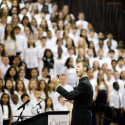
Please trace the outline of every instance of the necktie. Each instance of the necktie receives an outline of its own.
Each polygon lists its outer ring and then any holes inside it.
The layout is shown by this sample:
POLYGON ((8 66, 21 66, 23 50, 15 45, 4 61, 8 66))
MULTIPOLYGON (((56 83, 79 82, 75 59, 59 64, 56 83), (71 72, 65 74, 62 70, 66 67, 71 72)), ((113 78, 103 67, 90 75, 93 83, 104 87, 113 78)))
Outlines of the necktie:
POLYGON ((119 108, 121 108, 121 102, 119 93, 117 92, 119 100, 119 108))

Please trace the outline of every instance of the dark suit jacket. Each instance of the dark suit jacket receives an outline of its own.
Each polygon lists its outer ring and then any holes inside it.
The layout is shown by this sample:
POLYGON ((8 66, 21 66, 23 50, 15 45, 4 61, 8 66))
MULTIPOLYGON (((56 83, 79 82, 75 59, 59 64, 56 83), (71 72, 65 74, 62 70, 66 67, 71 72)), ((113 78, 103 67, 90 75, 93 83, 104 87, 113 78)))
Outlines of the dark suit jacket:
POLYGON ((62 87, 61 86, 57 87, 57 92, 59 93, 67 99, 70 100, 74 100, 72 114, 72 118, 71 125, 89 125, 93 124, 91 122, 91 109, 92 105, 93 91, 91 84, 88 79, 88 77, 84 77, 79 80, 79 83, 75 90, 70 92, 67 91, 62 87))

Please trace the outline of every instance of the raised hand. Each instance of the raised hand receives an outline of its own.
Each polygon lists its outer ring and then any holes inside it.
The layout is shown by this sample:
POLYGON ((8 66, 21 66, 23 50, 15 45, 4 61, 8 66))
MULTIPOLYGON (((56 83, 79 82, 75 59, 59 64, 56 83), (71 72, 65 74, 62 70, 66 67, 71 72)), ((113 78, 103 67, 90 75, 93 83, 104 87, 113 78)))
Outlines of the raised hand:
POLYGON ((59 79, 56 77, 52 75, 51 78, 51 82, 56 86, 54 87, 58 87, 60 84, 59 83, 59 79))

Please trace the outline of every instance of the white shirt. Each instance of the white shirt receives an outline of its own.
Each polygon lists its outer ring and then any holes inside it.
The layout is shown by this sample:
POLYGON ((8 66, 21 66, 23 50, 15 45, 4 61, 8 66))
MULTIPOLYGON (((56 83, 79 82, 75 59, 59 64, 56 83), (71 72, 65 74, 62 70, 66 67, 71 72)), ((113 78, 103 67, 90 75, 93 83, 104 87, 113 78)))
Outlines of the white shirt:
POLYGON ((76 22, 76 26, 80 25, 81 23, 83 25, 83 29, 89 30, 88 29, 88 25, 89 23, 87 21, 83 20, 79 20, 77 21, 76 22))
POLYGON ((25 78, 24 79, 20 78, 24 83, 26 90, 28 90, 29 80, 25 78))
POLYGON ((17 108, 20 106, 18 103, 16 106, 14 103, 11 103, 11 110, 12 110, 12 122, 16 122, 17 121, 18 117, 14 117, 14 116, 19 116, 21 112, 22 109, 21 110, 17 110, 17 108), (17 111, 16 110, 17 110, 17 111))
POLYGON ((38 80, 41 80, 42 79, 46 81, 47 84, 49 80, 49 78, 46 78, 46 79, 41 76, 38 76, 38 80))
POLYGON ((0 106, 0 125, 3 125, 3 116, 1 104, 0 106))
POLYGON ((54 74, 56 75, 60 75, 64 73, 64 70, 65 58, 59 59, 55 58, 54 61, 54 74))
MULTIPOLYGON (((116 40, 112 39, 111 42, 112 42, 111 45, 112 43, 111 49, 113 50, 117 48, 118 44, 116 40)), ((107 42, 109 41, 108 37, 105 41, 104 39, 104 45, 106 49, 107 47, 107 42)))
POLYGON ((65 70, 64 71, 67 77, 67 84, 73 86, 71 87, 76 87, 77 77, 76 73, 76 69, 74 68, 69 69, 65 67, 65 70))
POLYGON ((90 80, 89 80, 92 86, 93 90, 93 98, 95 95, 95 88, 97 85, 97 84, 96 80, 92 79, 90 80))
POLYGON ((25 110, 23 112, 22 116, 30 116, 28 117, 23 117, 26 119, 31 117, 35 115, 32 114, 32 107, 30 103, 25 105, 25 110))
POLYGON ((117 79, 119 80, 115 80, 113 81, 118 82, 119 86, 119 92, 123 93, 124 92, 124 88, 125 82, 124 84, 123 80, 117 79))
POLYGON ((122 107, 122 97, 121 93, 117 92, 119 91, 114 90, 110 93, 109 94, 109 106, 113 107, 118 109, 122 107), (120 103, 119 101, 120 98, 120 103))
POLYGON ((6 25, 2 25, 1 27, 0 25, 0 43, 2 41, 4 36, 5 28, 6 25))
POLYGON ((70 85, 66 84, 63 86, 64 85, 60 85, 66 90, 69 92, 73 91, 73 87, 70 85))
POLYGON ((43 7, 43 4, 39 4, 37 1, 38 10, 40 13, 43 7))
POLYGON ((71 33, 70 32, 68 36, 70 37, 69 38, 73 39, 75 46, 79 45, 78 44, 78 41, 80 37, 77 35, 77 32, 75 35, 71 33))
POLYGON ((39 50, 35 47, 36 48, 27 48, 27 47, 23 49, 22 58, 23 59, 24 59, 27 65, 27 68, 34 68, 38 67, 38 58, 40 58, 39 54, 39 50))
POLYGON ((93 74, 94 80, 96 80, 97 82, 98 72, 100 71, 94 71, 93 74))
MULTIPOLYGON (((58 54, 58 46, 56 45, 52 50, 52 51, 54 55, 54 57, 57 57, 58 56, 57 52, 58 54)), ((68 54, 67 49, 66 47, 62 46, 61 46, 63 53, 62 52, 62 57, 64 57, 68 54)))
POLYGON ((58 103, 54 106, 54 110, 57 111, 68 111, 68 107, 65 105, 63 105, 59 103, 58 103))
POLYGON ((40 110, 38 110, 39 112, 40 113, 46 112, 45 111, 45 104, 44 99, 40 104, 42 108, 42 109, 39 109, 39 107, 40 106, 36 104, 39 103, 41 100, 38 101, 36 98, 30 101, 32 102, 30 102, 32 109, 32 113, 35 115, 39 114, 37 113, 37 109, 38 109, 40 110), (37 105, 37 106, 36 107, 36 105, 37 105))
POLYGON ((27 43, 27 41, 26 41, 24 36, 20 35, 16 35, 17 43, 18 49, 17 47, 17 52, 22 52, 24 47, 26 47, 27 43))
POLYGON ((109 93, 110 93, 114 90, 113 86, 114 80, 113 79, 109 81, 107 80, 105 80, 105 82, 109 87, 109 93))
POLYGON ((116 67, 116 69, 119 73, 119 74, 123 71, 125 70, 125 66, 124 65, 121 69, 118 64, 116 67))
POLYGON ((11 53, 13 51, 17 45, 17 41, 12 39, 9 35, 7 38, 7 39, 2 41, 2 42, 4 45, 7 51, 11 53))
POLYGON ((8 115, 9 117, 8 113, 9 115, 9 110, 7 105, 3 105, 3 112, 4 110, 3 115, 3 120, 9 120, 9 119, 8 115))
POLYGON ((2 76, 3 79, 4 77, 4 76, 9 68, 10 67, 9 63, 6 67, 3 63, 0 67, 1 72, 2 76))
POLYGON ((59 93, 55 91, 55 92, 50 93, 49 91, 48 94, 49 96, 52 100, 54 105, 58 103, 58 101, 59 93))
POLYGON ((71 55, 67 54, 69 55, 65 56, 65 60, 67 60, 69 57, 73 59, 73 66, 76 67, 76 63, 77 57, 76 55, 71 55))
POLYGON ((50 47, 51 51, 56 45, 56 38, 50 38, 52 39, 47 38, 47 45, 49 49, 50 47))
POLYGON ((13 92, 18 96, 19 101, 17 102, 20 104, 22 104, 23 103, 21 99, 21 95, 16 91, 13 92))
POLYGON ((122 95, 122 100, 123 106, 125 109, 125 89, 122 95))

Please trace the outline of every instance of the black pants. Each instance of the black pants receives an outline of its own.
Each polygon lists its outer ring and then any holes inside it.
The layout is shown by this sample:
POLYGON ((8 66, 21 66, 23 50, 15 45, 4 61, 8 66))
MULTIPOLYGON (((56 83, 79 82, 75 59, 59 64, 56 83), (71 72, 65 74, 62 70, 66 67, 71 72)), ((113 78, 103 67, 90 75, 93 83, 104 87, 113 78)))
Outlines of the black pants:
POLYGON ((3 120, 3 125, 9 125, 9 120, 3 120))

